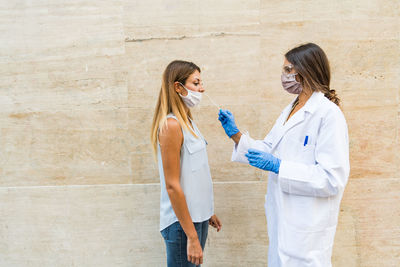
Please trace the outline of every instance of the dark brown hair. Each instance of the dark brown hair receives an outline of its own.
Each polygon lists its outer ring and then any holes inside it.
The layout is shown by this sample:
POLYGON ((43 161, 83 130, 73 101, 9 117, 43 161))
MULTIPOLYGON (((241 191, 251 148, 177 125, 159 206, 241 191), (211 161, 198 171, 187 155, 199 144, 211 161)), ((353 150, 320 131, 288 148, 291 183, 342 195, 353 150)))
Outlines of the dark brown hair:
POLYGON ((314 91, 319 91, 323 93, 328 99, 334 103, 339 106, 340 104, 340 100, 337 95, 335 90, 330 88, 330 71, 329 62, 326 55, 322 49, 317 45, 313 43, 306 43, 308 44, 301 45, 292 49, 285 54, 286 59, 292 64, 299 75, 300 80, 302 84, 303 88, 306 87, 311 89, 314 91))

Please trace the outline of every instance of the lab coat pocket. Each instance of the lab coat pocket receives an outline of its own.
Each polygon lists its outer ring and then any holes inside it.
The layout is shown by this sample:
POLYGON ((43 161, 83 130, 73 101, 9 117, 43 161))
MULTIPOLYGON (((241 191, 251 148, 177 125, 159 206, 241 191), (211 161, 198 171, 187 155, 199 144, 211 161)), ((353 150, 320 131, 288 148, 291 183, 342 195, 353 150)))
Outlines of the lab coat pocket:
POLYGON ((330 253, 332 248, 335 231, 334 227, 329 228, 319 231, 303 231, 299 229, 293 228, 287 225, 283 225, 280 234, 280 249, 283 255, 282 260, 284 266, 293 266, 289 264, 294 258, 298 262, 294 266, 300 266, 311 259, 316 259, 323 264, 319 266, 329 266, 330 253))
POLYGON ((281 202, 282 208, 282 217, 288 226, 294 229, 300 229, 303 231, 321 231, 331 226, 329 219, 331 213, 330 204, 331 200, 328 198, 319 198, 306 196, 294 195, 285 195, 281 202))
POLYGON ((305 162, 304 163, 310 164, 314 164, 315 162, 315 146, 313 145, 307 145, 302 147, 301 155, 305 162))
POLYGON ((289 138, 287 139, 286 154, 287 160, 291 160, 297 162, 307 164, 314 164, 315 162, 315 145, 308 143, 306 144, 297 140, 293 138, 289 138))
POLYGON ((191 142, 186 144, 186 146, 189 152, 190 162, 191 167, 192 171, 194 171, 198 170, 202 167, 203 167, 207 158, 206 155, 206 145, 205 141, 202 139, 195 142, 191 142))

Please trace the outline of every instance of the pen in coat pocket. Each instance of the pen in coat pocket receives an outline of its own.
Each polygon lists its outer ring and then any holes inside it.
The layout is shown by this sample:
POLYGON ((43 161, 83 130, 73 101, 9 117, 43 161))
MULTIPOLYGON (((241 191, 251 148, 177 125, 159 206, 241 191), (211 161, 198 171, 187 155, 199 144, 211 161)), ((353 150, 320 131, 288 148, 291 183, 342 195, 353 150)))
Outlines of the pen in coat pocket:
POLYGON ((304 146, 306 146, 308 142, 308 136, 306 136, 304 142, 304 146))

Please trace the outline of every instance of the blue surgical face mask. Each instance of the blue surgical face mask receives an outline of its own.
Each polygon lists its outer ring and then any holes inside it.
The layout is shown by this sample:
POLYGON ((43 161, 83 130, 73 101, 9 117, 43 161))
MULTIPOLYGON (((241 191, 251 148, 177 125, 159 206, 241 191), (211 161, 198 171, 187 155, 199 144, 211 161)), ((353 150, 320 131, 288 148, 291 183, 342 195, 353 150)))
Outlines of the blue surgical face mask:
POLYGON ((200 92, 196 92, 188 89, 181 83, 180 83, 187 91, 187 96, 184 96, 179 93, 180 96, 187 107, 192 108, 198 105, 200 102, 202 98, 202 93, 200 92))

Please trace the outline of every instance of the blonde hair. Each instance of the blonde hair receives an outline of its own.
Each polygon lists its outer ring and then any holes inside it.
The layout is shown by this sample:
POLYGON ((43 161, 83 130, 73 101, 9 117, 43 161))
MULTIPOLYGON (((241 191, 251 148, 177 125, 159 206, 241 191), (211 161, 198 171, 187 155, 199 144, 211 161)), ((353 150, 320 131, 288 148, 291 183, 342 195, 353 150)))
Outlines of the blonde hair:
POLYGON ((197 138, 197 137, 189 125, 189 118, 192 119, 192 116, 190 110, 186 112, 184 103, 179 95, 175 90, 174 82, 179 82, 184 85, 188 77, 196 71, 196 70, 200 72, 200 67, 191 62, 176 60, 169 63, 164 72, 162 78, 162 83, 154 113, 151 131, 151 141, 154 153, 157 153, 158 136, 162 131, 165 123, 167 128, 167 115, 172 113, 177 117, 178 121, 183 129, 188 131, 197 138))

